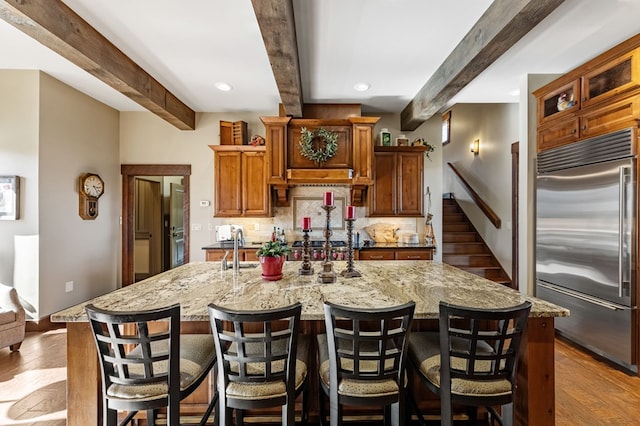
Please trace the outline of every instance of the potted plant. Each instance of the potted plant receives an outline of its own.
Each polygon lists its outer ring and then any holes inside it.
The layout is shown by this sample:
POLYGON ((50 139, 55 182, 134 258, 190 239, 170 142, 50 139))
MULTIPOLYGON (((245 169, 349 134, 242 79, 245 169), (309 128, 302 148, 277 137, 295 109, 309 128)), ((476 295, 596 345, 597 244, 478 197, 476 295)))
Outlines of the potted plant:
POLYGON ((277 240, 273 240, 265 243, 261 248, 257 250, 256 254, 259 258, 262 269, 262 278, 270 281, 282 279, 282 267, 286 257, 286 255, 290 250, 289 246, 277 240))

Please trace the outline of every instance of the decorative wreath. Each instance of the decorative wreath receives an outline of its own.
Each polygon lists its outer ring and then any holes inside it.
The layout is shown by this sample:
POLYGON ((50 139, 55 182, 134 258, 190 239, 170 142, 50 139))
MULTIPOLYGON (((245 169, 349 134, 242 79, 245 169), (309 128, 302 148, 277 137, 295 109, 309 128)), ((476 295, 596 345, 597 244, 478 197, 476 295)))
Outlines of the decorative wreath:
POLYGON ((338 146, 337 141, 338 137, 337 133, 321 128, 311 131, 304 127, 301 128, 301 138, 299 142, 301 155, 319 164, 326 161, 331 158, 336 154, 338 146), (321 139, 322 143, 314 144, 314 139, 321 139))

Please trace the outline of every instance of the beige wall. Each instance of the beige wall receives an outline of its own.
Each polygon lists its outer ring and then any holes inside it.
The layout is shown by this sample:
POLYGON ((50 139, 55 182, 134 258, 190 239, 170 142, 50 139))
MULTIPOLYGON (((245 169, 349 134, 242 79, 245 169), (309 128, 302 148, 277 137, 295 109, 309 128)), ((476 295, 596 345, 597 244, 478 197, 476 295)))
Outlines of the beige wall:
POLYGON ((458 104, 453 107, 451 118, 451 142, 444 147, 443 164, 453 163, 466 179, 501 219, 503 225, 497 230, 480 210, 461 184, 459 180, 447 165, 444 170, 444 193, 452 192, 467 215, 508 274, 511 274, 512 261, 511 176, 511 144, 518 141, 518 104, 458 104), (475 138, 480 140, 479 155, 474 156, 470 151, 470 144, 475 138))
MULTIPOLYGON (((17 102, 0 102, 0 107, 14 110, 23 103, 20 117, 14 113, 11 122, 15 129, 11 138, 0 141, 3 157, 13 149, 20 168, 14 172, 25 176, 22 191, 23 219, 3 229, 1 250, 13 259, 13 235, 40 234, 39 255, 39 281, 30 285, 37 286, 38 301, 31 302, 36 309, 36 317, 43 318, 56 311, 113 290, 118 286, 118 272, 120 189, 118 149, 119 113, 43 73, 31 71, 4 72, 0 73, 0 84, 7 84, 17 102), (99 218, 92 221, 83 221, 78 214, 78 178, 83 171, 99 173, 105 182, 105 194, 101 197, 99 218), (64 286, 67 281, 74 281, 74 291, 67 293, 64 286)), ((13 269, 12 261, 3 263, 4 267, 8 264, 13 269)), ((1 164, 3 172, 8 168, 1 164)))
MULTIPOLYGON (((292 208, 274 208, 274 218, 229 219, 213 217, 213 203, 215 191, 224 191, 226 188, 214 188, 213 175, 214 171, 213 152, 208 145, 219 144, 219 120, 233 121, 242 120, 248 123, 248 133, 264 135, 264 126, 258 117, 278 115, 276 110, 259 113, 197 113, 196 131, 181 131, 148 112, 121 112, 120 140, 120 157, 122 164, 190 164, 193 170, 190 179, 191 228, 190 233, 190 261, 205 260, 202 247, 215 242, 215 227, 224 224, 243 224, 246 241, 263 241, 268 238, 274 227, 284 228, 289 240, 301 239, 294 229, 292 208), (202 200, 210 201, 209 207, 199 207, 202 200), (194 230, 194 226, 200 226, 200 230, 194 230)), ((439 201, 441 190, 440 144, 436 143, 436 152, 431 154, 432 161, 425 160, 425 192, 428 185, 432 194, 432 210, 435 214, 434 224, 437 232, 441 232, 441 205, 439 201)), ((367 211, 364 207, 356 209, 358 220, 354 225, 354 230, 361 230, 370 223, 381 222, 396 222, 402 230, 423 232, 424 219, 378 218, 370 220, 364 217, 367 211)), ((321 196, 324 190, 335 190, 338 196, 349 197, 347 187, 306 187, 293 189, 290 193, 290 200, 297 196, 321 196)), ((407 132, 412 138, 425 137, 429 140, 440 140, 440 119, 429 121, 414 132, 407 132)), ((398 114, 384 114, 375 128, 376 133, 383 127, 390 128, 394 138, 399 134, 400 119, 398 114)), ((346 238, 344 231, 335 231, 334 238, 346 238)), ((322 235, 318 234, 311 237, 321 239, 322 235)), ((425 212, 427 207, 425 197, 425 212)))
MULTIPOLYGON (((2 98, 0 105, 0 162, 0 175, 20 175, 20 219, 16 221, 0 221, 0 282, 13 286, 14 248, 14 235, 33 235, 38 233, 38 148, 39 90, 38 86, 39 72, 35 71, 9 70, 0 70, 0 91, 2 98)), ((33 290, 29 296, 29 303, 37 303, 37 290, 33 290)))

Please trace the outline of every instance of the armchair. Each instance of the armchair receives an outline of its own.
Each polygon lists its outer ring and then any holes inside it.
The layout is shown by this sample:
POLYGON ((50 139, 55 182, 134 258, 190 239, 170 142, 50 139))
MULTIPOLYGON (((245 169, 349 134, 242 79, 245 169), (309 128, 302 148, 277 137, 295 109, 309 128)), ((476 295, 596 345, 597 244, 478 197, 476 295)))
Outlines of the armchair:
POLYGON ((15 288, 0 283, 0 349, 9 346, 11 351, 18 351, 24 338, 25 334, 26 318, 24 309, 20 302, 15 288))

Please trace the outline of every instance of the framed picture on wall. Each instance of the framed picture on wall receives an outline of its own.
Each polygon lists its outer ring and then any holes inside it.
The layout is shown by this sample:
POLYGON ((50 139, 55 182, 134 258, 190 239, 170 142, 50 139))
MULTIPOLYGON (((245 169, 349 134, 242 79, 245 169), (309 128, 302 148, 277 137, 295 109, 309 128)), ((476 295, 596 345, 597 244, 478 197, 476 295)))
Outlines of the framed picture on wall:
POLYGON ((444 145, 449 143, 450 141, 451 127, 451 111, 448 111, 442 115, 442 144, 444 145))
POLYGON ((15 220, 19 219, 19 176, 0 176, 0 220, 15 220))

